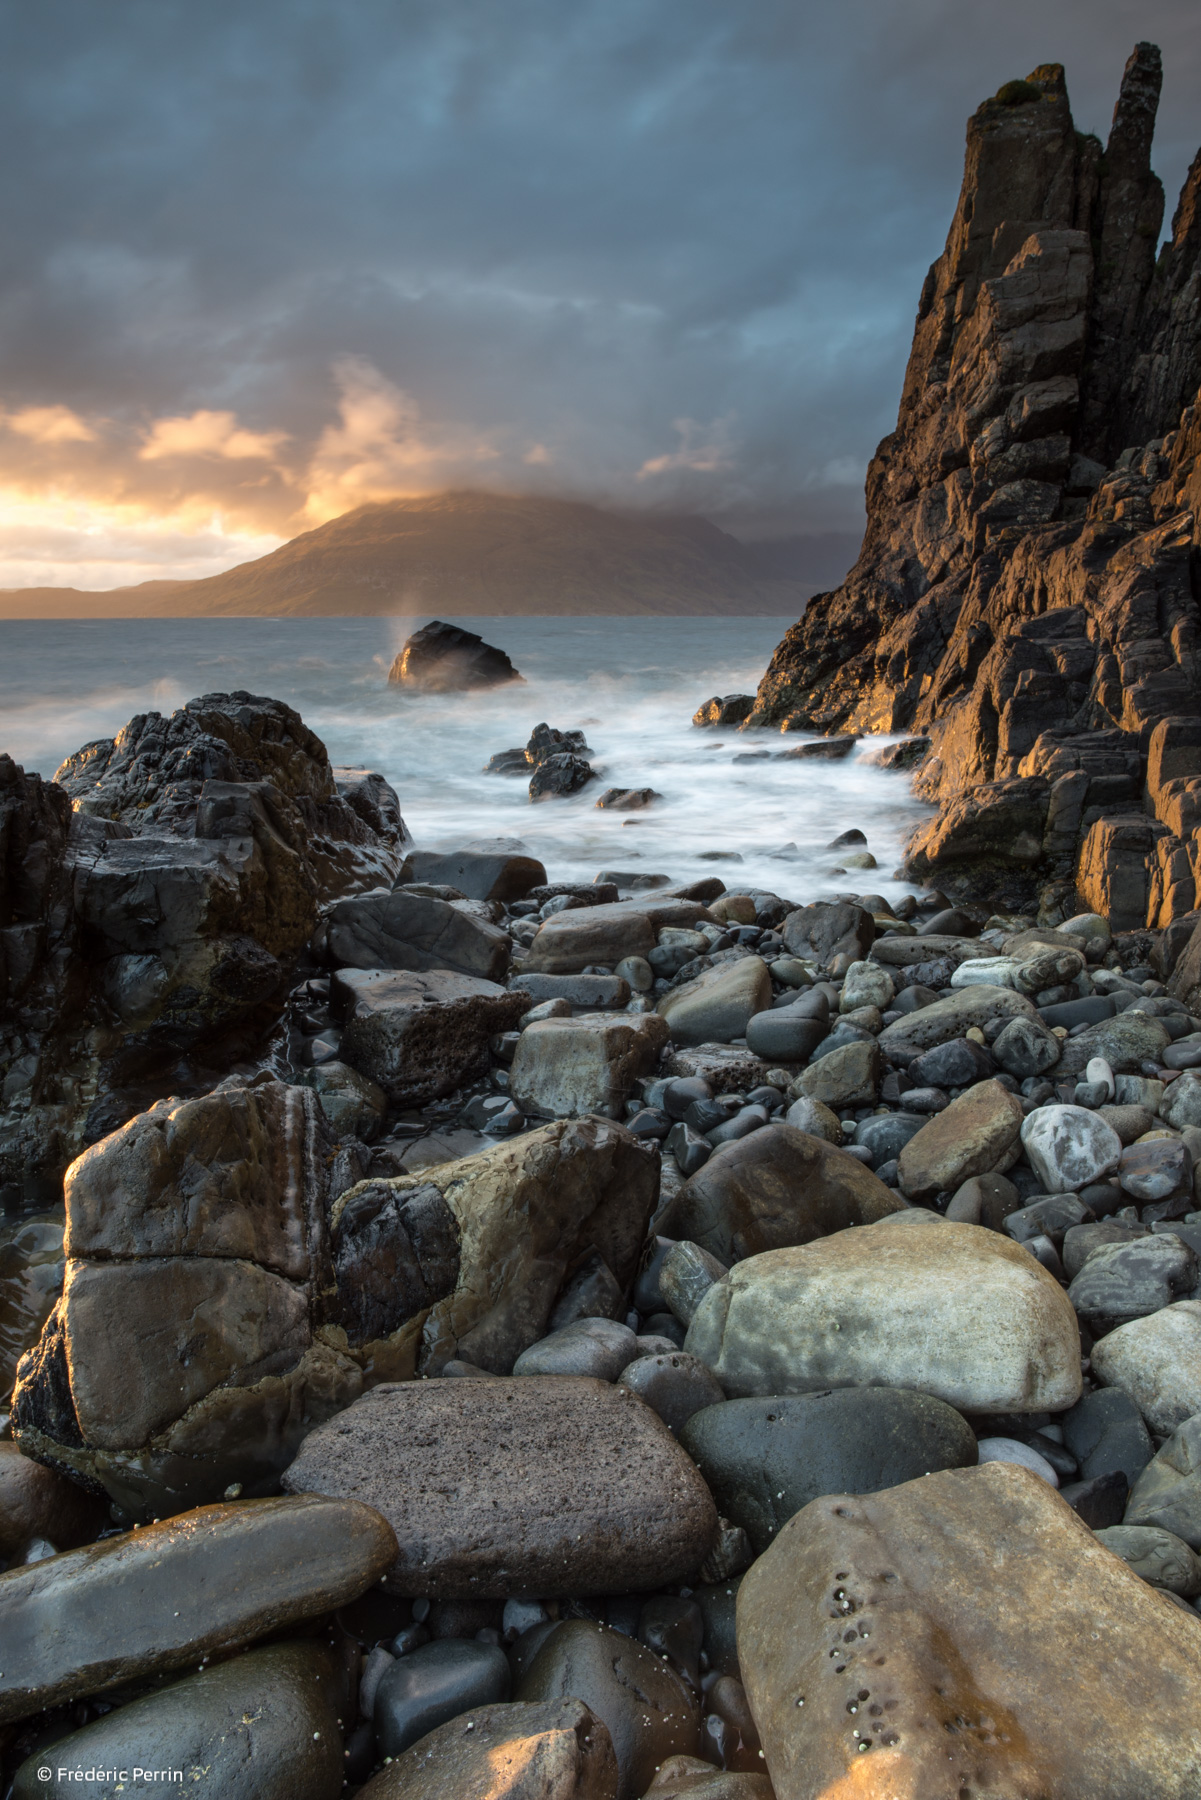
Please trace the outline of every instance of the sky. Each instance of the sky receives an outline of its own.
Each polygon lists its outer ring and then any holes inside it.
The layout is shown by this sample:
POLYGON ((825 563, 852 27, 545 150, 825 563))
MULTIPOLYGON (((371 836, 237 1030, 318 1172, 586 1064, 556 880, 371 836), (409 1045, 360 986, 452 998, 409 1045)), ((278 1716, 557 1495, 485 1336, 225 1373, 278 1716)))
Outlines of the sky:
POLYGON ((959 187, 965 120, 981 99, 1042 61, 1064 62, 1077 127, 1106 135, 1125 58, 1138 37, 1163 46, 1165 78, 1154 161, 1167 189, 1167 219, 1201 135, 1201 12, 1193 0, 671 0, 37 0, 0 0, 0 584, 96 587, 214 573, 369 500, 472 486, 702 514, 748 538, 856 530, 867 458, 893 422, 922 276, 942 246, 959 187))

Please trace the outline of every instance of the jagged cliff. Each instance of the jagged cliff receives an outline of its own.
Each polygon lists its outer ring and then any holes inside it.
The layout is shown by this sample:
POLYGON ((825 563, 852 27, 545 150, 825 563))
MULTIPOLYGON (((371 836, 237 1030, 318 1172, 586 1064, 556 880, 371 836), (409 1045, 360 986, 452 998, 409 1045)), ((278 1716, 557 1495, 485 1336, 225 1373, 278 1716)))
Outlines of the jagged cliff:
POLYGON ((1107 146, 1074 130, 1062 67, 1044 65, 984 103, 969 121, 963 187, 945 247, 923 287, 896 430, 881 443, 867 473, 868 522, 860 558, 839 590, 816 597, 777 649, 747 725, 824 731, 911 731, 931 739, 915 783, 941 810, 908 849, 913 874, 1000 904, 1027 905, 1037 896, 1048 920, 1082 904, 1109 913, 1120 928, 1166 923, 1194 910, 1201 867, 1201 667, 1198 554, 1201 543, 1201 153, 1192 166, 1174 218, 1172 237, 1156 258, 1164 196, 1149 161, 1161 72, 1159 49, 1143 42, 1128 60, 1107 146))

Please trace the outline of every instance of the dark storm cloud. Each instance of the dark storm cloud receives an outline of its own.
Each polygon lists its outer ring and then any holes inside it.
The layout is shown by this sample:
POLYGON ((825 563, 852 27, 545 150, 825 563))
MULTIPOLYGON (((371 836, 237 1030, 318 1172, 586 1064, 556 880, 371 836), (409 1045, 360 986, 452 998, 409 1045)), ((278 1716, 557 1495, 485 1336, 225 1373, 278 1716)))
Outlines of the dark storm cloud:
POLYGON ((921 276, 941 247, 958 186, 965 118, 984 95, 1043 60, 1064 61, 1078 126, 1106 133, 1122 66, 1136 37, 1162 43, 1166 69, 1156 159, 1171 205, 1201 133, 1201 33, 1193 0, 766 0, 203 0, 42 0, 34 7, 8 2, 0 51, 0 180, 6 225, 0 246, 0 479, 117 508, 193 520, 215 507, 246 530, 285 532, 373 493, 482 482, 640 504, 693 506, 739 527, 789 531, 854 526, 866 457, 892 422, 921 276), (53 406, 71 409, 80 431, 42 417, 53 406))

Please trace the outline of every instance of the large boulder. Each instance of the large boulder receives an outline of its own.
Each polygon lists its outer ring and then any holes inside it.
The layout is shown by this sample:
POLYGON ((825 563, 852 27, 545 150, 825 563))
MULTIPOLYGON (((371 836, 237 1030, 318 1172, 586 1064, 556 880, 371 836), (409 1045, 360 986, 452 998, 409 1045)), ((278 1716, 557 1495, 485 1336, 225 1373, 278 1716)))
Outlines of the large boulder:
POLYGON ((771 1006, 772 984, 766 964, 758 956, 747 956, 730 963, 717 964, 663 997, 657 1010, 666 1021, 672 1042, 686 1048, 745 1037, 751 1020, 771 1006))
POLYGON ((534 1021, 521 1033, 510 1069, 510 1094, 523 1113, 543 1118, 573 1117, 587 1114, 620 1118, 636 1078, 651 1074, 668 1039, 668 1025, 658 1015, 599 1014, 534 1021))
POLYGON ((1166 1437, 1201 1409, 1201 1301, 1193 1299, 1180 1301, 1118 1327, 1100 1340, 1091 1352, 1094 1377, 1107 1386, 1117 1387, 1133 1399, 1153 1433, 1166 1437))
POLYGON ((612 968, 629 956, 646 957, 655 946, 657 931, 666 926, 692 926, 711 917, 704 906, 695 900, 671 897, 657 900, 650 895, 639 895, 636 901, 610 903, 556 912, 543 921, 521 966, 522 973, 573 974, 595 964, 612 968))
MULTIPOLYGON (((519 1354, 543 1335, 560 1291, 584 1262, 599 1254, 624 1291, 630 1286, 658 1192, 657 1154, 619 1124, 596 1118, 553 1122, 475 1155, 422 1170, 419 1174, 360 1184, 336 1200, 330 1217, 337 1245, 347 1209, 385 1209, 393 1198, 403 1202, 420 1190, 438 1193, 450 1213, 459 1242, 454 1288, 417 1309, 404 1326, 394 1328, 387 1366, 399 1372, 437 1374, 449 1359, 462 1359, 498 1374, 508 1374, 519 1354)), ((358 1255, 365 1265, 379 1262, 380 1248, 369 1236, 358 1255)))
POLYGON ((826 967, 836 955, 845 954, 854 962, 866 957, 875 937, 873 914, 851 902, 817 902, 789 913, 783 921, 781 932, 790 954, 811 959, 826 967))
POLYGON ((710 1494, 690 1460, 655 1413, 626 1389, 590 1377, 525 1376, 484 1380, 450 1380, 380 1385, 308 1438, 283 1481, 287 1491, 363 1501, 383 1514, 395 1531, 399 1552, 385 1580, 395 1593, 450 1598, 625 1592, 653 1589, 695 1573, 716 1538, 717 1516, 710 1494))
POLYGON ((403 888, 352 896, 336 902, 325 915, 317 946, 331 966, 360 969, 426 971, 445 970, 490 981, 504 983, 512 947, 507 931, 442 899, 409 894, 403 888))
POLYGON ((399 873, 398 884, 413 883, 449 886, 457 889, 469 899, 508 903, 525 898, 532 889, 547 883, 546 869, 541 862, 522 853, 504 850, 474 850, 469 848, 453 852, 409 851, 399 873))
POLYGON ((340 1045, 341 1060, 378 1085, 398 1105, 419 1106, 450 1093, 486 1066, 490 1038, 513 1028, 526 1010, 526 997, 487 980, 437 969, 424 972, 339 969, 332 982, 333 1009, 346 1021, 340 1045))
POLYGON ((325 1222, 330 1144, 316 1095, 270 1081, 247 1087, 235 1084, 193 1101, 163 1101, 93 1147, 68 1170, 65 1288, 37 1344, 19 1363, 13 1406, 13 1432, 24 1452, 108 1494, 132 1514, 166 1513, 218 1497, 232 1481, 249 1493, 272 1485, 309 1425, 350 1403, 362 1387, 362 1370, 351 1353, 315 1335, 335 1287, 325 1222))
POLYGON ((977 1082, 906 1141, 899 1154, 899 1185, 910 1200, 917 1202, 932 1198, 939 1192, 953 1193, 969 1178, 988 1173, 1004 1173, 1019 1157, 1019 1137, 1023 1116, 1020 1102, 996 1081, 977 1082))
POLYGON ((351 1601, 379 1581, 396 1557, 396 1539, 380 1514, 354 1501, 303 1495, 214 1505, 10 1571, 1 1580, 7 1668, 0 1674, 0 1721, 18 1719, 73 1699, 152 1679, 321 1616, 351 1601))
POLYGON ((798 1393, 833 1387, 888 1385, 927 1393, 969 1412, 1063 1410, 1078 1398, 1081 1386, 1079 1335, 1074 1312, 1058 1283, 1027 1252, 986 1228, 903 1214, 854 1231, 842 1231, 799 1247, 774 1250, 739 1263, 703 1298, 688 1330, 685 1348, 711 1367, 729 1396, 798 1393))
POLYGON ((1021 1143, 1045 1193, 1075 1193, 1116 1170, 1122 1153, 1121 1141, 1113 1127, 1095 1112, 1075 1105, 1045 1105, 1030 1113, 1021 1124, 1021 1143))
POLYGON ((757 1556, 763 1553, 789 1518, 822 1494, 871 1493, 906 1482, 939 1468, 970 1466, 977 1461, 976 1440, 969 1426, 951 1406, 927 1395, 882 1386, 796 1395, 738 1398, 694 1412, 680 1433, 682 1444, 698 1465, 723 1516, 745 1529, 757 1556))
POLYGON ((487 688, 523 679, 504 652, 488 644, 479 635, 435 619, 409 637, 393 662, 388 677, 390 683, 424 692, 443 693, 487 688))
POLYGON ((904 1207, 863 1163, 835 1145, 781 1121, 719 1148, 667 1205, 655 1228, 663 1235, 697 1243, 727 1267, 769 1250, 805 1244, 851 1226, 870 1224, 904 1207))
POLYGON ((874 1793, 937 1800, 980 1794, 1011 1800, 1044 1795, 1060 1800, 1185 1800, 1201 1788, 1201 1743, 1188 1725, 1201 1702, 1201 1634, 1195 1618, 1155 1592, 1108 1550, 1045 1481, 1012 1464, 992 1463, 976 1469, 948 1469, 871 1496, 818 1498, 793 1518, 742 1580, 737 1601, 739 1658, 777 1800, 874 1793), (1087 1681, 1063 1648, 1072 1643, 1107 1676, 1087 1681))
POLYGON ((1088 1062, 1097 1057, 1103 1058, 1114 1072, 1138 1072, 1143 1061, 1161 1062, 1163 1052, 1171 1040, 1167 1029, 1159 1019, 1143 1013, 1131 1010, 1103 1020, 1064 1041, 1058 1073, 1083 1078, 1088 1062))

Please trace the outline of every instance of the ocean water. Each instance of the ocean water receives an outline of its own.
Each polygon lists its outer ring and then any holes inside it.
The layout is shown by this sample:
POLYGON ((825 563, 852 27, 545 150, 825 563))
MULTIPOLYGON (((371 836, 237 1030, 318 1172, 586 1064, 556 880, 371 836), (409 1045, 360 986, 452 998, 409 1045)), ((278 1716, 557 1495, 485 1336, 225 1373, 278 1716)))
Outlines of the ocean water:
POLYGON ((906 776, 879 770, 865 760, 885 739, 865 739, 846 761, 735 761, 750 749, 794 747, 800 735, 691 727, 696 706, 716 693, 753 692, 787 623, 779 619, 475 619, 458 621, 505 650, 526 679, 488 692, 445 696, 415 695, 387 685, 387 668, 420 619, 19 621, 0 623, 0 749, 46 776, 86 741, 114 734, 135 712, 169 712, 196 694, 241 688, 286 700, 324 740, 335 763, 376 767, 396 788, 407 825, 421 848, 452 849, 481 838, 517 839, 546 864, 551 880, 591 880, 601 869, 666 874, 679 881, 718 873, 728 886, 759 885, 803 902, 849 891, 881 892, 894 901, 909 888, 892 878, 906 836, 930 810, 912 797, 906 776), (524 779, 482 774, 489 755, 522 744, 538 722, 585 731, 599 779, 574 797, 530 804, 524 779), (853 825, 864 831, 879 870, 839 873, 829 840, 853 825), (652 787, 662 798, 634 815, 595 808, 607 786, 652 787))

